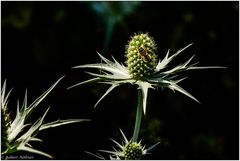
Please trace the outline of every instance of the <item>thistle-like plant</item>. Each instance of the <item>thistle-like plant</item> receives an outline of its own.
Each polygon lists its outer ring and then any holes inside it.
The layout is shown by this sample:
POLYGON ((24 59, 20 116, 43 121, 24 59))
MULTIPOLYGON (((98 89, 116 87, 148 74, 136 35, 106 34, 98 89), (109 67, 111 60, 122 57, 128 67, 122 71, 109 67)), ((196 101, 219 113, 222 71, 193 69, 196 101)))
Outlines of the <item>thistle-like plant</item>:
POLYGON ((168 50, 167 54, 162 60, 158 60, 157 51, 157 47, 154 40, 146 33, 140 33, 134 35, 126 46, 126 54, 127 60, 126 62, 127 66, 120 63, 113 58, 113 62, 107 59, 98 53, 99 57, 106 63, 101 63, 81 65, 72 68, 94 68, 99 70, 102 72, 98 73, 86 72, 95 77, 88 80, 74 85, 68 88, 75 87, 86 83, 95 82, 109 84, 111 85, 104 95, 98 100, 95 106, 108 94, 116 87, 128 83, 138 86, 138 104, 137 108, 135 126, 133 134, 132 141, 136 142, 137 141, 140 128, 142 113, 146 114, 147 98, 149 88, 155 89, 158 87, 164 88, 168 88, 174 91, 177 91, 187 96, 195 101, 199 103, 197 99, 177 84, 185 79, 178 76, 183 72, 191 70, 202 69, 219 68, 223 68, 225 67, 213 66, 205 66, 207 67, 195 66, 199 63, 190 64, 191 60, 193 59, 194 55, 189 59, 185 62, 178 65, 168 70, 168 66, 170 62, 186 49, 193 44, 190 44, 183 48, 179 50, 174 54, 170 56, 169 55, 170 50, 168 50))
POLYGON ((24 100, 21 109, 19 107, 19 101, 17 104, 16 115, 14 120, 12 122, 9 116, 10 114, 8 107, 9 96, 11 91, 6 92, 6 80, 4 83, 1 92, 1 149, 1 154, 6 155, 14 153, 18 151, 25 151, 41 155, 51 158, 53 157, 46 153, 36 149, 31 146, 29 142, 36 141, 43 141, 35 136, 40 132, 40 131, 51 128, 67 124, 80 122, 89 120, 85 119, 76 119, 62 120, 58 120, 51 122, 42 124, 46 115, 49 110, 49 107, 46 111, 36 122, 32 123, 26 123, 31 114, 46 96, 47 96, 63 77, 58 80, 47 90, 45 92, 29 105, 27 105, 27 91, 26 91, 24 100))
MULTIPOLYGON (((112 139, 111 140, 115 143, 117 147, 113 147, 114 151, 102 150, 97 150, 103 152, 110 154, 109 157, 112 160, 140 160, 144 155, 149 154, 151 154, 148 152, 160 143, 157 143, 146 149, 145 146, 142 146, 141 141, 137 142, 132 140, 128 140, 124 133, 123 133, 121 129, 120 131, 123 137, 123 141, 122 144, 121 144, 116 141, 112 139)), ((86 152, 100 159, 106 159, 102 155, 98 153, 94 154, 89 152, 86 152)))

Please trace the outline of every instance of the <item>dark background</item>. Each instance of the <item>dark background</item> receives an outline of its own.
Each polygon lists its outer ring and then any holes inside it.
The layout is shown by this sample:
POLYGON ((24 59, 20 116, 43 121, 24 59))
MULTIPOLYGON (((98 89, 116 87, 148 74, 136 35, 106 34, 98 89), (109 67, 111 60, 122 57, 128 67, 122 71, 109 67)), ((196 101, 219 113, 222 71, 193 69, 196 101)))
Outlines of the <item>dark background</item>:
MULTIPOLYGON (((148 147, 157 142, 162 142, 151 153, 142 159, 239 159, 239 121, 238 86, 239 72, 238 68, 239 40, 239 2, 1 2, 1 84, 7 78, 7 89, 14 88, 10 98, 9 107, 12 111, 12 118, 16 109, 17 98, 22 103, 25 89, 28 88, 28 100, 29 104, 62 76, 67 75, 41 104, 39 108, 35 111, 29 121, 35 120, 41 116, 50 104, 51 108, 45 121, 53 121, 57 119, 88 118, 93 121, 69 125, 43 131, 37 136, 45 142, 32 144, 36 148, 53 155, 55 159, 97 159, 85 153, 85 151, 94 152, 99 149, 112 150, 113 143, 108 138, 112 138, 120 142, 122 138, 119 131, 120 127, 129 139, 132 135, 134 125, 137 100, 137 93, 136 86, 126 85, 117 88, 100 103, 96 109, 92 107, 107 89, 107 85, 99 84, 88 84, 68 90, 66 88, 76 83, 92 78, 82 70, 70 68, 77 65, 101 62, 96 51, 110 59, 112 54, 119 62, 125 62, 125 46, 133 34, 140 31, 149 33, 155 40, 158 46, 159 58, 163 58, 169 48, 172 54, 193 41, 193 45, 177 58, 176 65, 195 54, 193 62, 198 62, 202 66, 224 66, 228 69, 212 69, 186 72, 187 79, 179 84, 202 102, 199 104, 177 92, 175 93, 167 89, 163 90, 150 90, 147 107, 147 115, 143 118, 140 136, 142 143, 148 147)), ((35 159, 49 159, 34 154, 35 159)))

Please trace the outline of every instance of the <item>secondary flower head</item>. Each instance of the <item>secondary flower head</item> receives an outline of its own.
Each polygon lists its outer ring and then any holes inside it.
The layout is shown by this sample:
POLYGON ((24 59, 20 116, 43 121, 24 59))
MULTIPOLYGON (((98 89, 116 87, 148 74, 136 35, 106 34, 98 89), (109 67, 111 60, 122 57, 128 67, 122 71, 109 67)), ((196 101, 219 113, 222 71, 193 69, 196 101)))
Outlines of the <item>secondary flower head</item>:
POLYGON ((17 109, 15 118, 12 122, 9 117, 10 113, 8 111, 8 98, 11 91, 6 92, 6 80, 4 83, 1 92, 1 125, 2 129, 1 134, 1 155, 14 153, 18 151, 26 151, 31 153, 35 153, 41 155, 52 158, 52 156, 46 153, 36 149, 31 146, 29 142, 36 141, 43 141, 37 138, 36 136, 39 131, 59 126, 72 123, 86 121, 88 120, 81 119, 59 120, 43 124, 43 121, 49 109, 49 107, 45 112, 42 117, 40 117, 34 124, 28 123, 26 124, 27 119, 40 103, 51 91, 58 83, 63 77, 56 82, 47 90, 39 97, 29 105, 27 105, 27 92, 26 92, 23 104, 21 110, 19 107, 19 102, 17 105, 17 109))
POLYGON ((179 73, 189 70, 201 69, 218 68, 225 68, 223 67, 214 66, 208 67, 197 67, 196 65, 197 63, 190 64, 190 62, 194 56, 193 56, 185 62, 178 65, 170 69, 167 68, 169 63, 192 44, 190 44, 183 48, 179 50, 173 55, 169 56, 169 49, 166 55, 162 60, 157 61, 156 49, 157 48, 153 39, 146 34, 140 34, 135 34, 129 42, 126 48, 127 56, 127 67, 117 61, 113 57, 113 62, 107 59, 98 53, 99 57, 106 63, 87 64, 74 67, 75 68, 93 68, 98 69, 102 72, 98 73, 93 73, 87 72, 91 75, 95 77, 95 78, 79 83, 68 88, 71 88, 85 83, 94 82, 105 83, 111 85, 104 95, 98 101, 95 106, 110 92, 116 87, 123 84, 129 83, 138 85, 139 88, 142 92, 142 100, 144 115, 146 112, 146 106, 148 90, 149 88, 153 88, 159 87, 164 88, 168 88, 174 91, 177 91, 185 95, 199 103, 199 101, 189 93, 177 84, 186 78, 179 78, 179 73))
MULTIPOLYGON (((144 145, 143 147, 140 140, 140 142, 133 141, 132 139, 130 140, 127 139, 124 133, 120 130, 121 133, 123 137, 123 143, 121 144, 116 141, 112 139, 111 140, 116 144, 116 148, 114 147, 113 146, 114 151, 103 150, 99 150, 99 151, 104 152, 110 154, 110 159, 113 160, 140 160, 144 155, 149 154, 150 154, 149 151, 156 147, 159 143, 159 142, 146 149, 144 145)), ((88 152, 86 152, 96 157, 102 159, 106 159, 101 155, 99 153, 95 154, 88 152)))
POLYGON ((122 153, 123 155, 126 160, 140 160, 144 152, 144 151, 140 143, 134 142, 128 142, 125 146, 124 148, 123 146, 122 153))

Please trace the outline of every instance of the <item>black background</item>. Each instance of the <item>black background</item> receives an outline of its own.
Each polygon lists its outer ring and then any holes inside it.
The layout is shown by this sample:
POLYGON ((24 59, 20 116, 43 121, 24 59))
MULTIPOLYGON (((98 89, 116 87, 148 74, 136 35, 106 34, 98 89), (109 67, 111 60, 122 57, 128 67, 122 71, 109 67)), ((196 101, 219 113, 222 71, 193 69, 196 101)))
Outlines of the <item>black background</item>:
MULTIPOLYGON (((28 100, 29 104, 41 94, 59 78, 65 74, 65 77, 40 105, 33 114, 29 122, 36 120, 43 114, 47 107, 52 106, 45 121, 53 121, 57 119, 88 118, 93 121, 59 127, 40 132, 38 137, 45 141, 41 143, 32 143, 34 147, 50 154, 56 159, 97 159, 85 153, 85 151, 95 152, 100 149, 112 150, 113 143, 108 138, 112 138, 120 142, 122 138, 119 131, 120 127, 129 139, 132 135, 135 118, 135 110, 137 102, 137 93, 136 86, 126 85, 117 88, 109 95, 95 108, 92 107, 107 89, 107 85, 99 84, 88 84, 68 90, 65 89, 73 84, 92 78, 82 70, 70 68, 77 65, 101 62, 96 52, 97 51, 109 59, 113 56, 120 62, 125 62, 125 46, 133 34, 140 31, 149 33, 155 40, 158 46, 159 58, 163 58, 169 48, 171 54, 191 43, 195 43, 181 55, 171 64, 174 66, 195 54, 193 62, 198 62, 202 66, 224 66, 228 69, 212 69, 186 72, 183 76, 189 77, 179 84, 202 102, 199 104, 178 92, 174 93, 168 89, 150 90, 147 107, 147 115, 143 117, 140 136, 142 143, 148 147, 157 142, 161 142, 152 152, 143 159, 239 159, 239 143, 238 65, 239 43, 239 2, 233 2, 1 2, 1 84, 7 78, 7 89, 14 88, 10 98, 9 106, 13 118, 16 108, 17 99, 23 100, 25 89, 28 88, 28 100)), ((41 156, 34 155, 34 159, 49 159, 41 156)), ((23 154, 32 155, 27 153, 18 153, 23 154)))

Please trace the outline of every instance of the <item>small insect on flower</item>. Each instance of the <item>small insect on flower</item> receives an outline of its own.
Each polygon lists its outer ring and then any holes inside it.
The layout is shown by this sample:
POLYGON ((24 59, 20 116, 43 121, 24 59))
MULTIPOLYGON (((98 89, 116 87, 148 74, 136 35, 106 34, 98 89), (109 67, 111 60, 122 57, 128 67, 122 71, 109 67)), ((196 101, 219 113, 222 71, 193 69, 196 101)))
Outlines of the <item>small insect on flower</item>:
POLYGON ((138 49, 138 52, 142 60, 146 63, 147 63, 151 61, 151 58, 149 54, 148 54, 146 49, 142 46, 141 45, 138 49))

